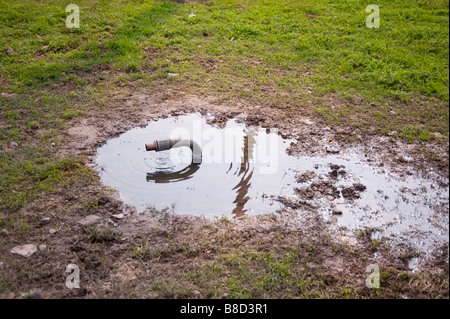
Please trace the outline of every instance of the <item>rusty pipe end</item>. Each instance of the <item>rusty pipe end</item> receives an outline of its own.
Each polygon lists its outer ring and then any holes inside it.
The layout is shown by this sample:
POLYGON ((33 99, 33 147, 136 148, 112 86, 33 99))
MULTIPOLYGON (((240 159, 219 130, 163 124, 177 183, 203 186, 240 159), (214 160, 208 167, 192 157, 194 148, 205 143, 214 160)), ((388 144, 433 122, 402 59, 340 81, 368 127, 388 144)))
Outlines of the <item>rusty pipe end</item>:
POLYGON ((188 147, 192 150, 193 164, 201 164, 202 160, 202 152, 200 147, 197 143, 192 140, 184 140, 180 138, 177 139, 159 140, 146 144, 145 143, 146 151, 154 151, 158 152, 172 149, 173 148, 184 147, 188 147))
POLYGON ((146 151, 156 151, 157 149, 157 142, 155 141, 150 143, 149 143, 145 145, 146 149, 146 151))

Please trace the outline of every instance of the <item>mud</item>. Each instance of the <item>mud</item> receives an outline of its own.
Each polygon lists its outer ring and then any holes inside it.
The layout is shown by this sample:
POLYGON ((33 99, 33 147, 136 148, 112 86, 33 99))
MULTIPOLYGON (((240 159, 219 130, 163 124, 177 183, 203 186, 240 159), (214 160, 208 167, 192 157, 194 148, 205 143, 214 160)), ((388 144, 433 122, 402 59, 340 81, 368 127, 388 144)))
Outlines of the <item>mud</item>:
POLYGON ((268 135, 265 130, 256 131, 232 120, 228 120, 224 129, 219 129, 207 124, 207 120, 214 120, 211 116, 205 119, 196 113, 188 116, 173 117, 153 122, 144 128, 136 128, 108 141, 103 147, 99 148, 96 160, 96 168, 103 182, 117 190, 126 203, 136 206, 140 212, 150 205, 160 210, 172 206, 177 213, 199 215, 218 216, 231 214, 235 217, 241 217, 245 214, 249 215, 275 212, 280 206, 277 201, 269 199, 270 195, 283 193, 291 181, 283 175, 284 163, 278 163, 288 157, 285 150, 289 144, 274 133, 268 135), (192 138, 204 150, 201 163, 192 163, 191 151, 188 147, 161 152, 145 152, 144 145, 150 141, 177 137, 175 132, 184 133, 183 138, 188 140, 192 138), (279 157, 278 151, 285 155, 279 157))
MULTIPOLYGON (((50 198, 38 197, 20 213, 23 220, 37 228, 27 236, 28 243, 44 244, 48 247, 25 260, 9 254, 11 248, 24 243, 23 237, 1 232, 2 239, 0 268, 2 276, 8 280, 0 296, 4 298, 22 298, 35 289, 41 289, 44 298, 209 298, 209 292, 221 286, 212 297, 232 298, 226 280, 238 279, 223 258, 242 253, 246 261, 255 252, 280 256, 294 248, 299 252, 295 268, 318 282, 325 282, 320 291, 336 291, 330 297, 343 297, 339 291, 358 291, 351 297, 378 298, 380 293, 365 289, 366 265, 375 263, 392 276, 383 278, 382 296, 394 298, 436 297, 435 293, 448 298, 448 272, 448 195, 448 168, 441 164, 448 161, 448 152, 439 144, 408 145, 388 137, 363 137, 345 141, 346 136, 355 134, 325 126, 315 118, 281 112, 271 108, 238 104, 228 105, 213 98, 191 96, 165 89, 158 95, 136 94, 119 94, 105 98, 104 107, 95 108, 86 117, 77 117, 68 124, 67 134, 54 139, 60 156, 82 155, 90 167, 94 165, 98 148, 127 131, 170 116, 177 116, 199 112, 215 127, 224 127, 230 118, 244 123, 249 127, 277 128, 282 138, 293 140, 288 145, 286 155, 302 163, 290 165, 291 194, 269 198, 280 205, 279 209, 267 215, 250 216, 246 214, 238 219, 183 215, 169 209, 163 211, 148 209, 145 214, 141 214, 98 180, 89 180, 88 186, 81 186, 74 182, 55 191, 50 198), (81 290, 70 290, 65 287, 66 267, 70 262, 81 266, 83 279, 81 290), (408 213, 408 207, 420 207, 402 228, 396 228, 403 215, 384 215, 380 212, 394 210, 408 213), (366 177, 361 179, 363 175, 383 176, 394 182, 392 188, 366 177), (78 222, 91 215, 100 217, 93 225, 83 225, 78 222), (207 277, 208 271, 215 267, 226 270, 219 276, 207 277), (190 280, 197 269, 203 282, 190 280), (392 245, 384 245, 383 237, 391 237, 392 245), (41 224, 42 217, 50 217, 50 223, 41 224), (419 277, 409 277, 414 272, 422 272, 419 277), (382 209, 378 210, 371 203, 378 203, 382 209)), ((255 297, 279 298, 284 292, 268 291, 255 297)))
MULTIPOLYGON (((386 153, 381 152, 373 153, 364 145, 339 145, 329 128, 323 127, 319 130, 312 120, 303 119, 300 126, 291 127, 290 134, 285 134, 285 129, 280 129, 280 143, 287 144, 278 151, 279 169, 270 182, 261 180, 251 181, 253 173, 247 169, 236 189, 234 181, 229 185, 223 182, 223 178, 229 170, 230 164, 226 163, 221 168, 217 166, 208 171, 203 168, 189 173, 186 179, 192 179, 190 184, 182 185, 171 191, 172 185, 151 185, 156 187, 148 190, 145 181, 134 173, 145 175, 145 167, 139 167, 135 161, 143 163, 149 160, 135 155, 131 149, 137 149, 154 137, 150 132, 161 133, 151 125, 134 130, 132 135, 123 135, 115 139, 117 148, 112 151, 118 153, 121 145, 133 144, 130 149, 124 149, 124 154, 115 156, 107 152, 104 157, 116 164, 113 168, 103 167, 100 173, 101 177, 123 170, 124 176, 118 175, 117 180, 123 181, 130 177, 129 185, 112 184, 103 179, 108 185, 118 189, 127 204, 138 206, 141 211, 147 205, 153 205, 160 209, 171 207, 175 212, 187 214, 219 216, 231 213, 234 217, 275 212, 283 207, 316 209, 326 220, 338 215, 337 225, 346 227, 352 231, 369 228, 374 230, 372 238, 382 240, 386 238, 397 244, 406 244, 426 253, 448 241, 448 178, 435 174, 432 169, 426 174, 412 174, 414 167, 412 157, 406 153, 392 161, 386 161, 386 153), (308 152, 303 149, 305 141, 296 132, 303 129, 303 134, 316 139, 309 139, 308 152), (230 191, 232 195, 223 201, 212 196, 230 191), (140 191, 146 193, 138 196, 146 199, 153 198, 147 202, 130 199, 140 191), (196 193, 191 191, 205 183, 207 188, 196 193), (134 154, 130 159, 120 162, 125 154, 134 154), (139 145, 134 145, 137 135, 145 135, 139 139, 139 145), (195 179, 202 170, 206 173, 201 179, 195 179), (182 200, 178 201, 171 194, 176 194, 182 200), (222 191, 209 193, 206 189, 222 191), (276 206, 274 199, 283 204, 276 206), (196 194, 201 194, 205 197, 196 198, 196 194), (296 203, 295 195, 300 200, 300 204, 296 203), (402 166, 398 162, 398 158, 402 159, 402 166), (133 171, 127 172, 128 165, 133 171), (224 189, 217 185, 225 185, 224 189)), ((255 130, 261 125, 267 128, 276 123, 258 117, 254 118, 243 112, 224 112, 227 107, 219 106, 197 103, 206 106, 207 110, 198 107, 193 109, 204 114, 205 122, 217 128, 225 129, 233 117, 235 127, 240 122, 255 130)), ((162 126, 168 130, 156 138, 166 137, 174 127, 169 122, 174 120, 160 120, 162 126)), ((185 120, 181 117, 174 122, 183 127, 185 120)), ((184 113, 179 110, 171 113, 177 117, 184 113)), ((162 160, 167 164, 168 157, 162 160)), ((192 110, 185 106, 183 110, 192 110)))

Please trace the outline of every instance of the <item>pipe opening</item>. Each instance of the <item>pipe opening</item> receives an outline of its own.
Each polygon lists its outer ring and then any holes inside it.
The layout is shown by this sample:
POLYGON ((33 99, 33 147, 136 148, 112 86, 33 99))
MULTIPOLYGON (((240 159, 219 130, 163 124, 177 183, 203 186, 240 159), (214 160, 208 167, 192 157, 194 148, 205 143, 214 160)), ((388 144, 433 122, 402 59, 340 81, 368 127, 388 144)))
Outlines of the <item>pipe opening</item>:
POLYGON ((154 151, 159 152, 169 150, 173 148, 188 147, 192 150, 192 164, 202 164, 202 151, 199 145, 195 141, 191 140, 178 138, 179 139, 156 140, 152 142, 145 145, 147 151, 154 151))

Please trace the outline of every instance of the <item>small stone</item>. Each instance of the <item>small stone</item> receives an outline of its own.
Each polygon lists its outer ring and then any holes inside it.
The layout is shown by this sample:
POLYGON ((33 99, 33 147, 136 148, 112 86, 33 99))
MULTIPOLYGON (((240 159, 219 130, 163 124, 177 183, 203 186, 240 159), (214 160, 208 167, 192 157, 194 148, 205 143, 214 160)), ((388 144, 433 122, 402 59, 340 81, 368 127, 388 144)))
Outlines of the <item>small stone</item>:
POLYGON ((86 226, 94 224, 98 222, 101 218, 99 216, 95 215, 90 215, 78 221, 78 223, 84 226, 86 226))
POLYGON ((9 232, 5 229, 1 229, 0 231, 0 235, 3 236, 8 236, 9 234, 9 232))
POLYGON ((42 218, 40 222, 42 225, 46 225, 46 224, 50 223, 51 219, 49 217, 45 217, 43 218, 42 218))
POLYGON ((98 201, 98 205, 101 206, 102 206, 110 202, 111 201, 110 198, 106 197, 101 197, 98 201))
POLYGON ((15 247, 11 249, 11 253, 19 255, 27 258, 34 254, 38 249, 36 245, 30 244, 26 244, 28 245, 15 246, 15 247))
POLYGON ((343 213, 340 209, 336 208, 333 208, 332 211, 333 215, 342 215, 343 213))
POLYGON ((39 245, 38 249, 41 251, 43 251, 47 249, 47 246, 44 244, 40 244, 42 245, 39 245))
POLYGON ((124 214, 120 213, 121 214, 112 215, 113 218, 118 219, 120 220, 124 218, 124 214))
POLYGON ((10 148, 17 149, 19 146, 17 142, 10 142, 9 144, 10 148))
POLYGON ((49 233, 53 235, 53 234, 57 233, 57 230, 55 229, 51 229, 50 228, 49 233))
POLYGON ((433 132, 432 135, 434 135, 435 138, 440 139, 445 139, 445 136, 439 132, 433 132))
POLYGON ((30 294, 30 299, 43 299, 42 292, 40 289, 36 289, 38 290, 33 290, 30 294))
POLYGON ((108 220, 108 223, 114 227, 118 227, 118 224, 112 221, 113 220, 108 220))

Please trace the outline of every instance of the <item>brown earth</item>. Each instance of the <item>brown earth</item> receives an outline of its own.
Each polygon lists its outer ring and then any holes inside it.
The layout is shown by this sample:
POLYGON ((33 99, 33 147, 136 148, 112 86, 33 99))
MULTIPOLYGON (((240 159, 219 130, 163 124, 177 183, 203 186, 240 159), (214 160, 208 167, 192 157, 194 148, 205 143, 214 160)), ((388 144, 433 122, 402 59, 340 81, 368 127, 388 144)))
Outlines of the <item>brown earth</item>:
MULTIPOLYGON (((170 211, 150 211, 145 214, 137 214, 133 208, 123 204, 117 194, 93 178, 86 184, 64 186, 50 198, 38 197, 20 213, 27 222, 35 227, 32 233, 25 236, 2 233, 0 270, 4 279, 0 284, 6 287, 0 298, 19 298, 28 295, 31 290, 41 289, 45 298, 181 298, 236 298, 244 296, 252 298, 343 298, 347 297, 366 298, 421 298, 448 297, 448 246, 436 251, 432 259, 422 260, 418 271, 414 274, 407 266, 413 256, 406 249, 401 253, 391 251, 387 246, 374 244, 370 239, 370 229, 362 236, 358 236, 329 222, 325 222, 307 205, 285 202, 287 208, 273 215, 241 218, 234 220, 221 219, 211 220, 205 218, 179 215, 170 211), (366 266, 376 264, 382 269, 381 288, 377 290, 365 288, 366 266), (69 289, 65 286, 68 264, 79 265, 81 273, 81 289, 69 289), (11 247, 30 243, 47 246, 27 258, 11 254, 11 247), (263 289, 250 277, 243 276, 248 272, 256 272, 255 279, 266 280, 270 274, 279 285, 263 289), (91 214, 100 217, 92 224, 79 222, 91 214), (290 255, 286 277, 279 268, 290 255), (237 288, 230 284, 237 281, 241 284, 237 288), (50 222, 42 223, 44 217, 50 218, 50 222)), ((142 93, 112 95, 108 99, 114 106, 106 111, 96 110, 86 117, 77 117, 68 125, 67 134, 59 139, 60 156, 83 155, 87 166, 93 162, 96 149, 110 138, 130 129, 164 117, 196 112, 215 115, 213 124, 220 126, 229 118, 238 118, 251 125, 278 129, 281 135, 295 140, 288 152, 293 155, 325 155, 331 153, 345 153, 348 147, 356 148, 375 161, 400 174, 407 174, 421 170, 432 179, 437 176, 449 175, 444 163, 448 160, 448 153, 439 144, 415 145, 404 144, 387 136, 357 137, 350 145, 343 137, 348 133, 344 130, 335 131, 311 118, 293 117, 272 108, 240 104, 225 105, 212 98, 199 97, 165 90, 158 94, 150 95, 142 93), (436 160, 429 163, 431 153, 436 160)), ((333 196, 337 193, 333 185, 316 185, 313 190, 299 189, 299 195, 307 197, 311 190, 333 196)), ((345 193, 352 197, 362 190, 361 185, 355 185, 345 193)), ((332 169, 330 174, 343 174, 339 168, 332 169)))

